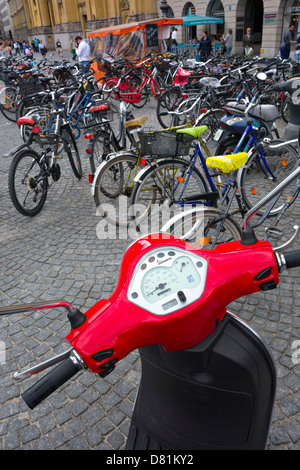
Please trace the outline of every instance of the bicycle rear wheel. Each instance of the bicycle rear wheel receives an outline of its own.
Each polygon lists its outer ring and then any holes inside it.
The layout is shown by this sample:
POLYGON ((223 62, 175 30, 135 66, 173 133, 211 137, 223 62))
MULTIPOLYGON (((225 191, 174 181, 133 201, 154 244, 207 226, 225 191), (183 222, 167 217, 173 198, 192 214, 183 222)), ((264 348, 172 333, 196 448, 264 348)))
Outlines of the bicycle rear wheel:
POLYGON ((182 239, 199 247, 202 247, 206 249, 212 249, 219 244, 241 239, 241 231, 234 219, 229 216, 224 217, 223 213, 220 209, 202 207, 183 212, 178 214, 172 218, 162 227, 161 231, 182 239))
MULTIPOLYGON (((247 209, 250 209, 269 193, 289 175, 296 164, 299 158, 297 151, 289 144, 277 149, 272 149, 271 147, 283 141, 272 141, 268 147, 263 147, 263 159, 258 151, 251 156, 245 166, 239 170, 238 179, 238 183, 241 195, 247 209)), ((276 215, 280 210, 291 190, 291 186, 288 186, 281 194, 275 205, 270 212, 269 216, 276 215)), ((264 207, 256 213, 261 216, 265 211, 267 207, 264 207)))
POLYGON ((134 183, 134 179, 139 168, 138 164, 139 160, 138 157, 131 154, 124 154, 126 155, 112 156, 109 161, 104 161, 98 171, 93 182, 95 203, 100 213, 110 223, 117 226, 128 226, 130 221, 127 215, 127 210, 134 183), (121 200, 119 196, 124 196, 125 199, 121 200))
POLYGON ((172 212, 177 204, 179 205, 184 204, 183 200, 190 196, 207 193, 207 186, 205 181, 199 170, 194 167, 191 171, 191 163, 180 159, 167 159, 158 161, 149 167, 144 173, 139 175, 138 180, 135 184, 132 193, 130 207, 130 212, 131 218, 138 225, 149 217, 151 213, 157 213, 162 212, 162 217, 168 217, 168 208, 172 212))
POLYGON ((46 201, 48 186, 48 180, 44 165, 40 160, 40 156, 32 150, 26 149, 16 154, 10 166, 8 183, 10 196, 13 204, 20 213, 26 216, 35 216, 41 211, 46 201))
POLYGON ((171 88, 161 94, 157 102, 157 108, 156 112, 159 123, 163 128, 168 128, 174 126, 174 114, 168 113, 174 111, 177 109, 179 103, 182 99, 182 94, 179 88, 171 88))
POLYGON ((225 113, 226 112, 222 109, 217 108, 215 109, 209 110, 205 113, 201 115, 197 121, 197 126, 202 126, 206 125, 209 129, 204 133, 203 133, 201 137, 208 143, 211 141, 216 131, 219 129, 220 123, 221 118, 224 117, 225 113))
POLYGON ((5 118, 12 122, 16 122, 16 113, 18 102, 18 88, 8 86, 4 88, 3 88, 0 93, 0 109, 5 118))

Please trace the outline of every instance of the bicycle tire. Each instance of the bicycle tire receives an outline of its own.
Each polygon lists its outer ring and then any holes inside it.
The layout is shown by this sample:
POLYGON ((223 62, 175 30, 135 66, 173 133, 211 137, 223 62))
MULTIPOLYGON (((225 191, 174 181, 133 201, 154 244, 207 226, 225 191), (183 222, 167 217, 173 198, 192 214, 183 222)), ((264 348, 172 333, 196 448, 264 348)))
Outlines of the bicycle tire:
POLYGON ((216 208, 209 208, 201 207, 179 213, 173 217, 162 227, 161 231, 163 232, 184 240, 199 247, 202 247, 206 249, 212 249, 219 244, 241 239, 242 233, 238 225, 232 217, 228 214, 224 219, 224 213, 220 210, 216 208))
POLYGON ((289 94, 285 94, 285 95, 281 103, 280 110, 280 114, 285 123, 289 123, 290 115, 290 106, 289 106, 292 101, 291 102, 291 97, 289 94))
MULTIPOLYGON (((146 103, 148 98, 148 94, 147 85, 140 89, 139 93, 141 97, 141 100, 137 103, 132 103, 133 107, 138 108, 136 109, 142 108, 144 107, 146 103)), ((133 92, 136 92, 141 86, 144 80, 140 77, 130 77, 128 80, 133 92)), ((131 92, 131 90, 128 90, 128 93, 132 93, 131 92)), ((127 93, 126 89, 124 93, 127 93)))
POLYGON ((15 208, 23 215, 32 217, 38 214, 42 209, 45 203, 47 197, 48 183, 48 178, 45 176, 43 167, 40 161, 40 157, 38 153, 30 149, 25 149, 16 154, 11 163, 9 171, 8 184, 10 197, 15 208), (38 195, 40 195, 40 199, 37 200, 38 195))
POLYGON ((112 156, 109 160, 102 163, 101 168, 97 174, 93 183, 94 191, 94 200, 100 214, 110 223, 116 226, 128 227, 130 221, 128 216, 127 218, 127 209, 121 213, 118 210, 118 204, 125 202, 119 200, 120 196, 126 196, 129 202, 134 182, 134 179, 138 171, 139 158, 137 156, 130 154, 124 154, 122 155, 112 156))
MULTIPOLYGON (((253 153, 246 164, 239 170, 238 177, 238 183, 241 196, 246 207, 249 210, 289 175, 299 158, 297 151, 290 145, 287 144, 283 147, 276 150, 267 147, 263 149, 266 162, 276 179, 273 178, 267 171, 265 165, 261 159, 258 161, 257 157, 258 153, 253 153), (261 161, 261 165, 257 162, 261 161)), ((269 216, 274 216, 279 212, 286 198, 292 189, 288 186, 282 193, 276 204, 270 212, 269 216)), ((257 214, 261 216, 265 212, 266 208, 261 208, 257 214)), ((270 145, 274 145, 283 141, 272 141, 270 145)))
POLYGON ((66 127, 62 132, 62 137, 67 141, 65 142, 64 143, 64 148, 68 156, 69 161, 74 174, 78 180, 81 178, 83 174, 80 156, 75 139, 72 133, 72 131, 69 131, 66 127))
POLYGON ((157 102, 156 114, 160 125, 164 128, 169 128, 174 126, 174 115, 167 112, 169 111, 173 111, 177 109, 179 103, 182 99, 182 94, 180 89, 172 87, 161 94, 157 102))
POLYGON ((103 130, 99 130, 94 136, 93 138, 91 152, 89 160, 90 162, 90 166, 92 174, 95 174, 96 169, 102 162, 106 160, 107 155, 108 155, 119 150, 118 144, 115 140, 110 138, 110 133, 103 130))
POLYGON ((151 88, 153 95, 156 100, 158 100, 160 96, 163 92, 165 87, 161 87, 159 83, 154 79, 152 80, 151 81, 151 88))
POLYGON ((204 106, 203 101, 199 100, 199 96, 193 93, 193 94, 187 97, 182 99, 178 104, 178 114, 174 114, 174 126, 180 126, 185 125, 189 123, 195 123, 200 114, 201 110, 204 106), (195 100, 197 103, 195 104, 195 100))
POLYGON ((152 165, 141 175, 139 175, 133 189, 130 202, 130 212, 131 220, 136 222, 137 226, 147 218, 151 213, 155 204, 158 211, 163 207, 174 207, 172 199, 174 192, 178 198, 184 195, 183 199, 190 195, 203 193, 207 193, 207 185, 202 175, 198 169, 194 167, 190 174, 186 187, 184 187, 187 173, 190 169, 190 162, 180 159, 165 159, 157 162, 152 165))
MULTIPOLYGON (((219 128, 220 126, 220 122, 221 118, 225 116, 225 112, 224 110, 220 108, 215 108, 217 109, 212 109, 201 115, 200 116, 197 120, 197 126, 204 126, 204 125, 208 127, 208 130, 201 135, 202 138, 208 143, 212 140, 215 133, 219 128)), ((218 155, 220 154, 215 153, 218 155)))
POLYGON ((0 109, 2 113, 6 119, 12 122, 16 122, 16 113, 18 101, 18 88, 7 86, 2 89, 0 93, 0 109))

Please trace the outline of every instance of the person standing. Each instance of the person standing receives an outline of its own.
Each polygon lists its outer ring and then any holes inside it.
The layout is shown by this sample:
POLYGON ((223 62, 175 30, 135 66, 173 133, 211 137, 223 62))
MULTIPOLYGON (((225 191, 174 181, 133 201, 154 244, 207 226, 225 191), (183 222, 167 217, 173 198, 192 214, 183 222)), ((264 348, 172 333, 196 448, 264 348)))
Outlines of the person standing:
POLYGON ((295 45, 293 41, 293 35, 295 30, 295 26, 291 23, 288 28, 285 32, 283 36, 283 40, 280 47, 280 54, 282 59, 288 59, 290 55, 291 45, 296 51, 299 47, 295 45))
POLYGON ((208 32, 206 31, 205 30, 199 44, 200 59, 207 59, 212 53, 212 44, 211 40, 208 36, 208 32))
POLYGON ((75 48, 76 46, 74 39, 73 35, 72 37, 71 35, 70 42, 70 50, 73 56, 73 60, 76 60, 77 57, 75 48))
POLYGON ((177 46, 178 42, 177 44, 177 33, 178 29, 175 27, 172 33, 171 37, 171 41, 172 45, 177 46))
POLYGON ((81 36, 76 36, 75 40, 77 44, 76 52, 78 59, 79 63, 79 67, 83 74, 84 74, 88 73, 89 69, 90 47, 82 38, 81 36))
POLYGON ((225 37, 224 40, 226 51, 226 56, 229 57, 231 56, 232 46, 233 48, 233 35, 232 37, 233 32, 231 28, 230 30, 229 28, 228 33, 225 37))
POLYGON ((26 41, 23 48, 24 54, 27 58, 32 59, 33 59, 33 52, 30 47, 29 42, 30 41, 26 41))
POLYGON ((47 49, 41 40, 39 42, 39 50, 41 54, 43 59, 46 57, 47 49))
POLYGON ((15 41, 13 45, 14 47, 15 55, 21 55, 19 43, 16 41, 15 41))
POLYGON ((251 29, 249 26, 246 31, 246 33, 243 37, 243 40, 244 54, 247 56, 252 53, 253 49, 254 41, 253 35, 251 33, 251 29), (252 48, 252 52, 251 50, 252 48))
POLYGON ((59 56, 62 57, 63 57, 63 54, 61 42, 59 39, 57 39, 56 44, 56 50, 59 56))

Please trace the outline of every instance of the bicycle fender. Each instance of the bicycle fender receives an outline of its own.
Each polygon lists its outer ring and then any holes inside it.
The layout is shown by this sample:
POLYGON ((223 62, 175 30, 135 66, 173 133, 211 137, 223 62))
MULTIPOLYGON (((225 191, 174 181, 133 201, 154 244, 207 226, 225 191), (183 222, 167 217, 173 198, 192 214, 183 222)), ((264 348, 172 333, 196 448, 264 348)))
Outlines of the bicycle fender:
POLYGON ((28 144, 24 143, 13 148, 6 153, 3 154, 3 157, 6 158, 11 157, 18 152, 24 148, 28 146, 26 145, 28 144))

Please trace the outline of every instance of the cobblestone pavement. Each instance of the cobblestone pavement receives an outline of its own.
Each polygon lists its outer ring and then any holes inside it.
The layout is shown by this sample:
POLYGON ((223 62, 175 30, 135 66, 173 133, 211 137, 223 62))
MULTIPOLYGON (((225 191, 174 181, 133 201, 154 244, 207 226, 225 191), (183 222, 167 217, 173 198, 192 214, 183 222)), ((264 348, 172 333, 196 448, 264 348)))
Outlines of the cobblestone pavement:
MULTIPOLYGON (((66 158, 61 162, 62 177, 50 190, 44 209, 35 218, 27 218, 19 214, 12 205, 8 192, 8 173, 10 160, 1 157, 3 152, 22 141, 17 126, 0 115, 0 156, 1 160, 0 211, 1 228, 0 235, 0 306, 64 299, 84 312, 101 298, 107 298, 113 291, 117 281, 120 263, 128 242, 121 240, 97 239, 96 230, 99 220, 87 180, 88 166, 83 154, 84 177, 78 182, 71 172, 66 158)), ((133 352, 118 364, 114 372, 103 380, 88 372, 80 374, 31 412, 19 395, 34 382, 36 378, 17 383, 11 378, 14 372, 25 368, 68 348, 68 344, 64 339, 69 330, 69 324, 64 310, 55 309, 0 318, 0 344, 5 345, 6 359, 0 366, 0 449, 6 450, 17 449, 84 449, 115 450, 124 448, 140 373, 139 352, 133 352)), ((277 364, 278 382, 277 395, 268 445, 268 449, 300 449, 300 402, 299 383, 300 367, 292 363, 293 342, 300 339, 300 295, 299 290, 300 270, 296 269, 282 276, 280 288, 266 293, 261 293, 236 301, 230 306, 231 310, 261 334, 271 349, 277 364)), ((288 231, 299 218, 299 204, 295 204, 292 213, 284 222, 288 231)), ((149 106, 140 113, 148 112, 152 117, 149 124, 156 125, 153 105, 149 106)))

